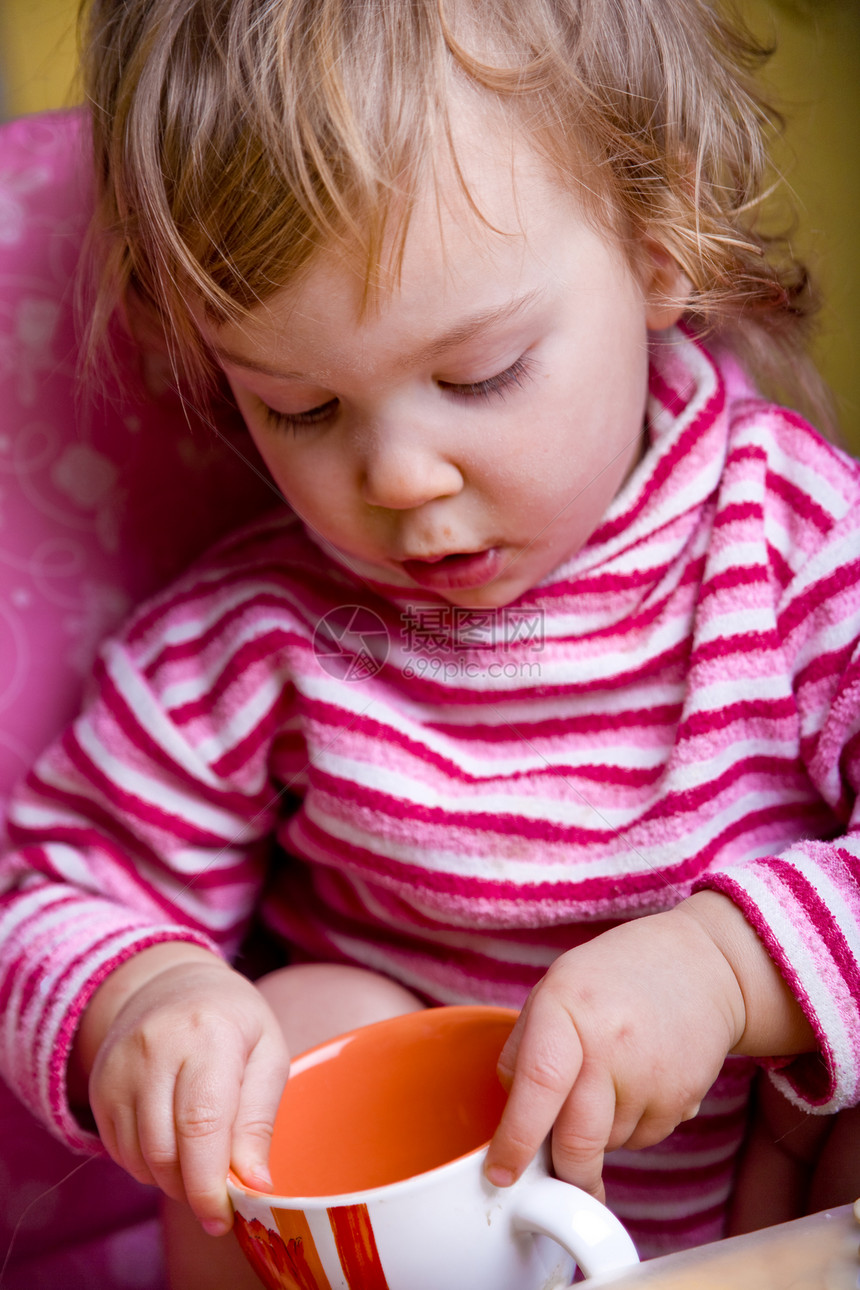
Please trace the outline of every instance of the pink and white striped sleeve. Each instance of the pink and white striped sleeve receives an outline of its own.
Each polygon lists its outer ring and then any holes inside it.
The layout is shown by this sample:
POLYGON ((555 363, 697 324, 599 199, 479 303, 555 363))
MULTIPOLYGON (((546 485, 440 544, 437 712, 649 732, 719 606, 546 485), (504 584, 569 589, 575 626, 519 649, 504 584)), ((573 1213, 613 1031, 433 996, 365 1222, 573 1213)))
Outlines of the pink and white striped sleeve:
POLYGON ((91 703, 72 728, 42 757, 11 803, 8 822, 11 847, 0 859, 0 1071, 38 1117, 73 1148, 98 1151, 97 1139, 82 1128, 67 1106, 65 1069, 78 1020, 94 990, 111 971, 143 948, 163 940, 185 940, 227 955, 235 950, 259 893, 265 862, 265 841, 274 826, 271 788, 264 775, 253 788, 217 773, 214 740, 188 738, 125 645, 113 642, 102 654, 91 703))
POLYGON ((860 1103, 860 766, 860 516, 855 505, 792 581, 781 605, 779 625, 785 653, 794 677, 801 758, 813 783, 846 831, 831 840, 799 840, 779 856, 755 857, 703 877, 696 887, 722 890, 744 911, 796 996, 819 1039, 820 1051, 788 1063, 772 1062, 772 1077, 791 1100, 808 1111, 827 1113, 860 1103))

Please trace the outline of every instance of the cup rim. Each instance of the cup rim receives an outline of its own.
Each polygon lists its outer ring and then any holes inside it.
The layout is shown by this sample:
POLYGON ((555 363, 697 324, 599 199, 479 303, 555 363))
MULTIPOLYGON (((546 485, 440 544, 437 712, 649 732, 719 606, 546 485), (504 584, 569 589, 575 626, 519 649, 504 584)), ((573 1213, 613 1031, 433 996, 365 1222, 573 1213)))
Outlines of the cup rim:
MULTIPOLYGON (((264 1192, 243 1184, 231 1169, 227 1178, 227 1188, 232 1200, 233 1194, 263 1203, 271 1208, 295 1210, 328 1209, 364 1203, 368 1204, 381 1197, 405 1194, 424 1185, 436 1175, 446 1172, 457 1172, 475 1157, 485 1155, 489 1146, 489 1140, 476 1148, 441 1165, 403 1179, 371 1188, 350 1192, 310 1196, 288 1196, 278 1193, 264 1192)), ((498 1190, 489 1180, 485 1180, 488 1188, 498 1190)))
MULTIPOLYGON (((232 1200, 233 1194, 263 1203, 271 1207, 288 1209, 323 1209, 365 1202, 396 1190, 398 1194, 424 1184, 435 1175, 456 1167, 487 1151, 490 1138, 476 1147, 435 1167, 393 1182, 349 1192, 310 1196, 288 1196, 281 1193, 266 1192, 244 1184, 231 1168, 227 1177, 227 1188, 232 1200)), ((521 1010, 514 1007, 492 1004, 453 1004, 438 1005, 388 1018, 334 1036, 296 1055, 290 1066, 290 1077, 313 1065, 313 1057, 334 1045, 343 1046, 357 1035, 402 1023, 405 1017, 418 1019, 432 1013, 461 1014, 471 1012, 490 1019, 510 1018, 515 1021, 521 1010)), ((493 1187, 489 1180, 485 1180, 488 1187, 493 1187)))
POLYGON ((509 1019, 516 1021, 522 1010, 513 1006, 492 1004, 431 1004, 426 1007, 402 1013, 357 1027, 335 1035, 295 1055, 291 1062, 290 1076, 295 1065, 307 1058, 334 1044, 339 1044, 354 1037, 389 1028, 395 1028, 403 1024, 418 1023, 420 1019, 425 1019, 431 1016, 450 1016, 471 1013, 487 1019, 509 1019))

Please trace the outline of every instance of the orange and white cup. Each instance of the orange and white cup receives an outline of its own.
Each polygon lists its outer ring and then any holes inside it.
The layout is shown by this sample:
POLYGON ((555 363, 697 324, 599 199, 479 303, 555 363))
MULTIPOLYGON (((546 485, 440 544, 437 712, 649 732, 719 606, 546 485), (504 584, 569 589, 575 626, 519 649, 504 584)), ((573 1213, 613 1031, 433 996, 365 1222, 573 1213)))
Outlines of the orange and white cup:
POLYGON ((620 1271, 639 1262, 631 1239, 611 1213, 591 1196, 550 1176, 547 1147, 511 1188, 498 1189, 481 1172, 487 1148, 506 1099, 496 1074, 497 1059, 518 1014, 505 1008, 466 1006, 427 1009, 364 1027, 319 1046, 294 1060, 276 1121, 270 1162, 275 1194, 246 1189, 232 1174, 228 1180, 239 1242, 263 1284, 271 1290, 538 1290, 570 1285, 576 1264, 589 1277, 620 1271))

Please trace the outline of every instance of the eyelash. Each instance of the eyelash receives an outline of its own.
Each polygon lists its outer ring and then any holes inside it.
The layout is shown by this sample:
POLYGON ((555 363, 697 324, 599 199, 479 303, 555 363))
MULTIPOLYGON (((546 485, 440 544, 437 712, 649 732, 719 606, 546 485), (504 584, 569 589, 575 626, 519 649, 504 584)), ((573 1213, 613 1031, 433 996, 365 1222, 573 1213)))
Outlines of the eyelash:
MULTIPOLYGON (((505 370, 481 381, 459 384, 439 381, 439 386, 454 397, 465 401, 477 399, 488 401, 495 396, 502 398, 514 387, 521 388, 525 381, 532 378, 533 360, 525 356, 521 356, 505 370)), ((322 423, 332 415, 339 400, 333 399, 305 412, 289 414, 277 411, 261 401, 262 412, 267 423, 276 428, 299 432, 304 428, 322 423)))
POLYGON ((531 378, 532 374, 533 361, 526 356, 521 356, 505 370, 491 377, 481 381, 462 384, 439 382, 441 387, 455 396, 466 399, 478 398, 487 400, 495 395, 504 398, 507 392, 514 387, 520 388, 526 380, 531 378))
POLYGON ((267 423, 276 429, 287 430, 292 430, 298 433, 303 429, 325 421, 337 406, 337 400, 333 399, 305 412, 289 414, 280 412, 261 402, 262 412, 267 423))

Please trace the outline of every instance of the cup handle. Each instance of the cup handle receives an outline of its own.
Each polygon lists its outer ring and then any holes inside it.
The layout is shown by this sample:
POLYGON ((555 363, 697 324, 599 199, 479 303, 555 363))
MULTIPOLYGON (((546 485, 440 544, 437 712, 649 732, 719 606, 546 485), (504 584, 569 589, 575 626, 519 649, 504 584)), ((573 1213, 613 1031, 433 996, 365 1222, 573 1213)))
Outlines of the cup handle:
POLYGON ((513 1206, 513 1224, 516 1230, 542 1234, 553 1240, 568 1252, 587 1278, 626 1270, 640 1262, 631 1237, 616 1217, 598 1200, 572 1185, 550 1177, 541 1177, 529 1182, 513 1206))

